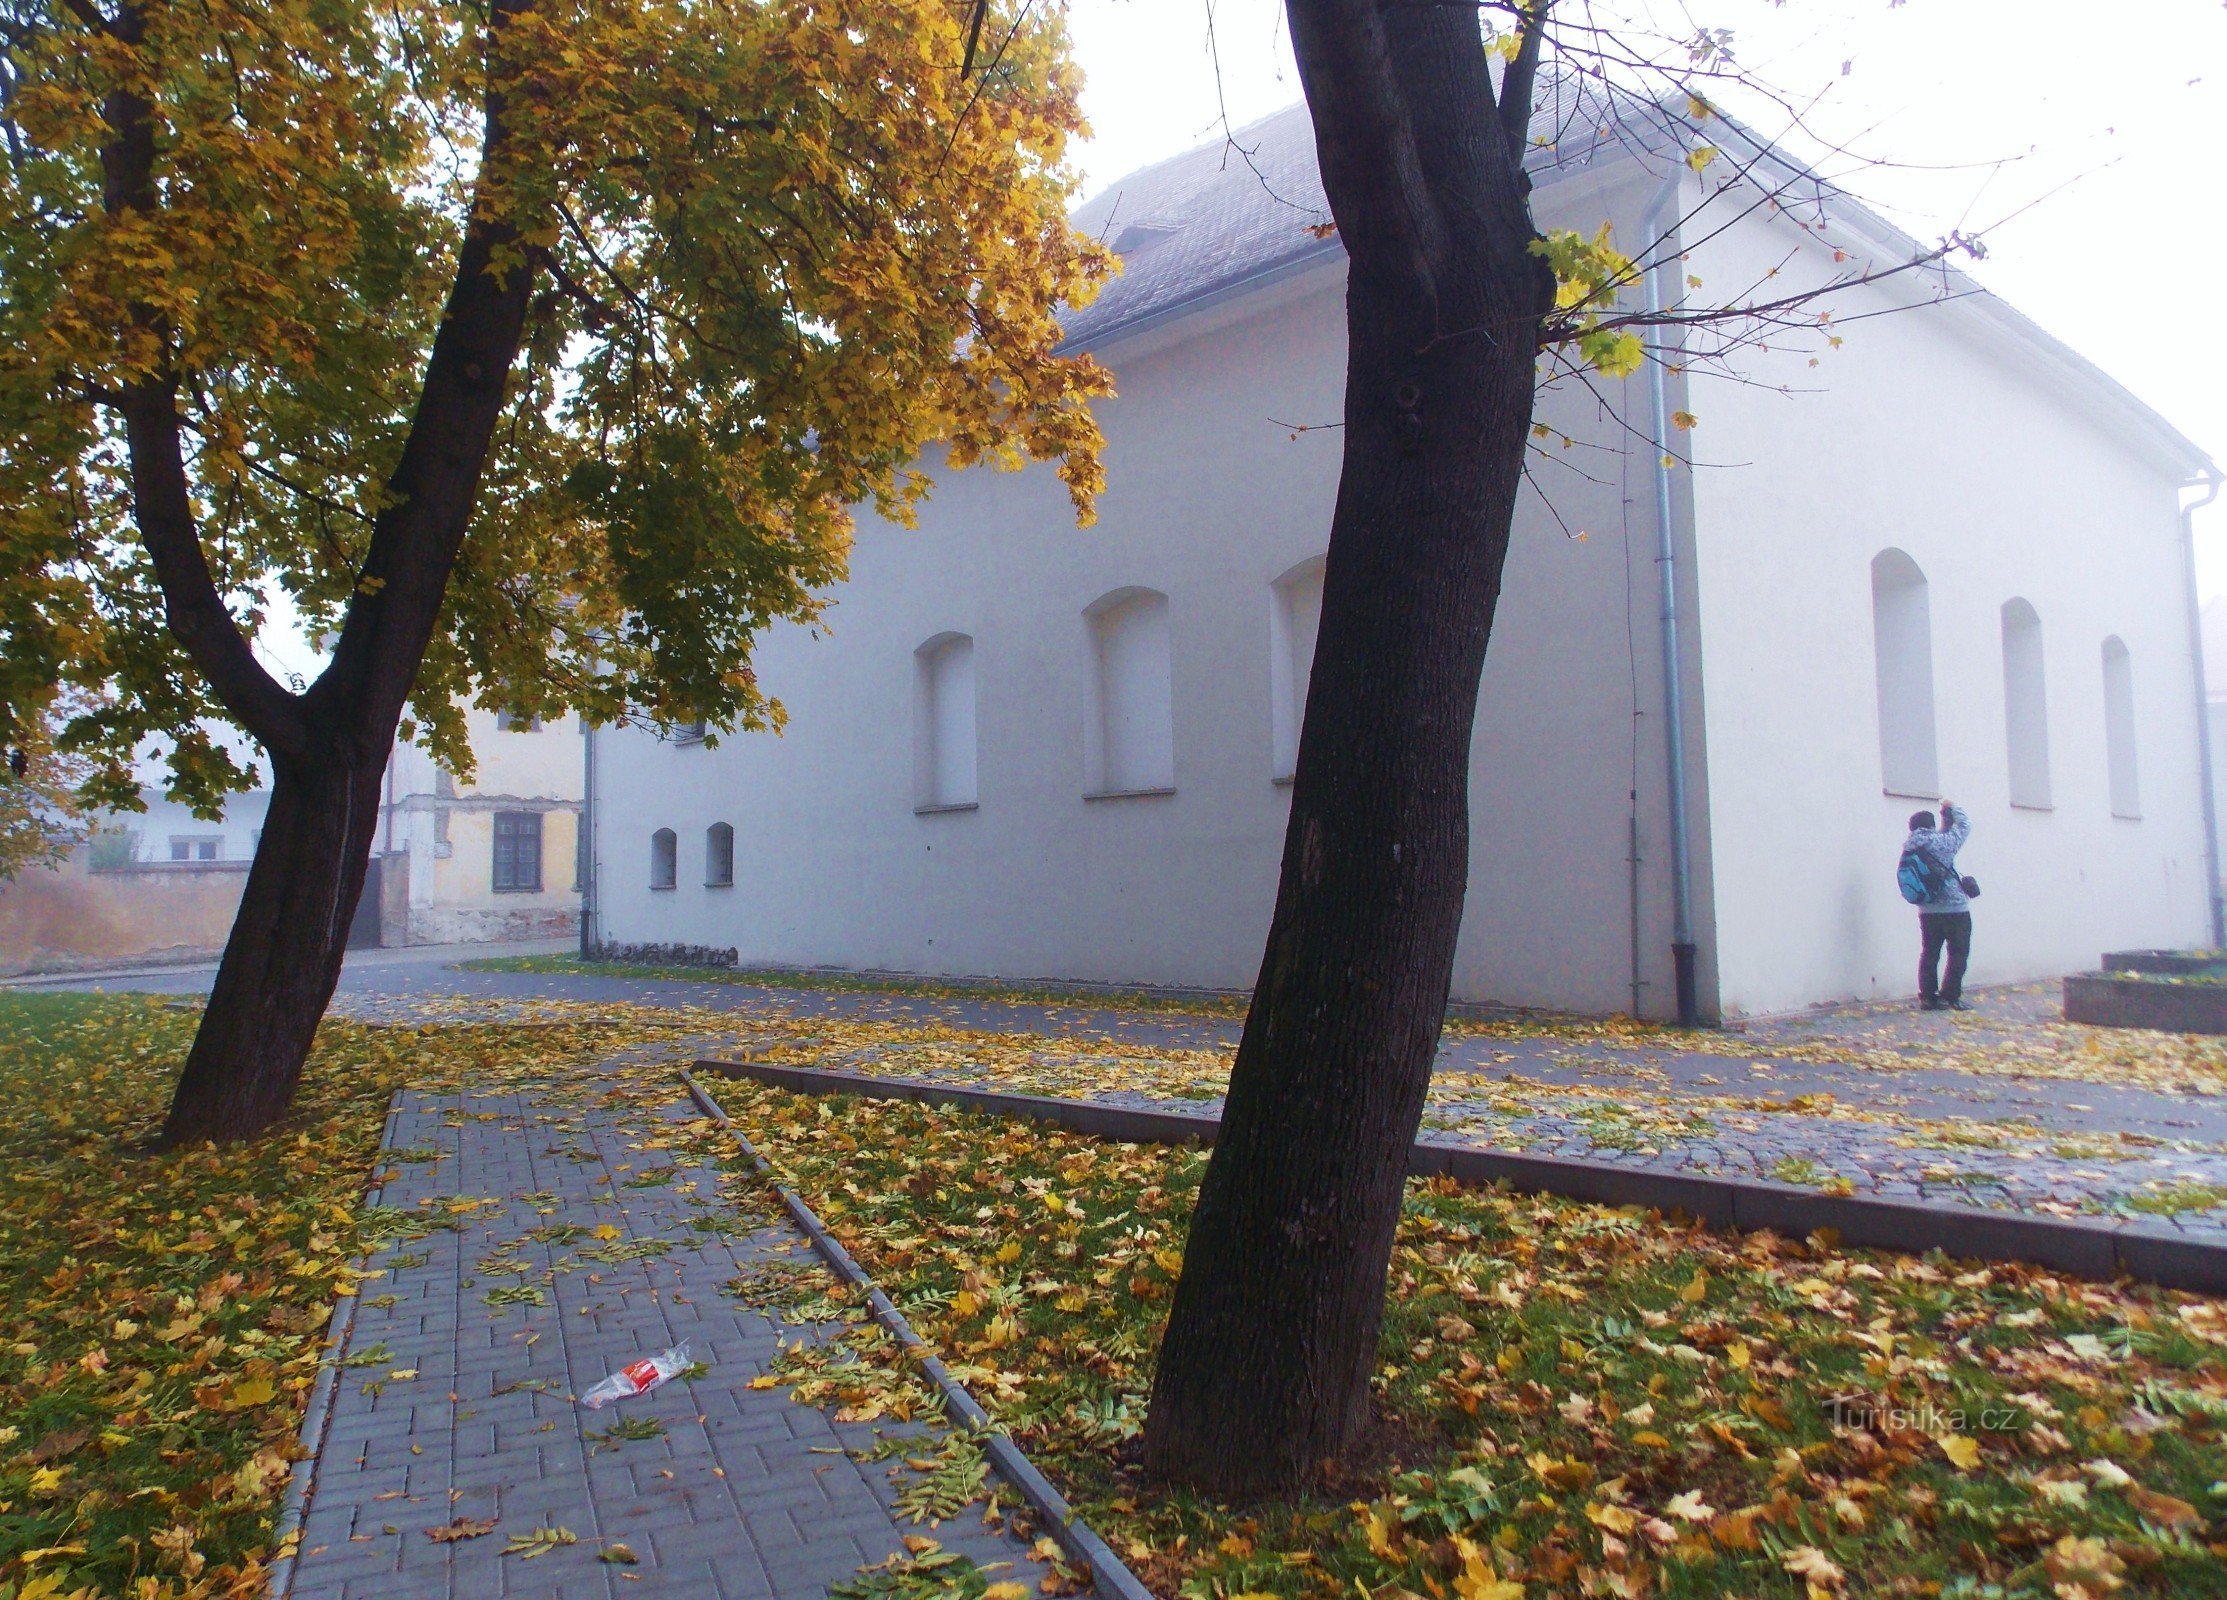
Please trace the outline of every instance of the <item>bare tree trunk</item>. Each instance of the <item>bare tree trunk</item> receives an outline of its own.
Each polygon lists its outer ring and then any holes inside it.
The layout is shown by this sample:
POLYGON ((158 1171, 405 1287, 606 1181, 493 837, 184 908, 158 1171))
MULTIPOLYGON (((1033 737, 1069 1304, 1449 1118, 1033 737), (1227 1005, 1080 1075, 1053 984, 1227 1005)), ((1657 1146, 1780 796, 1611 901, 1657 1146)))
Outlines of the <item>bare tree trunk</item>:
POLYGON ((1467 881, 1470 734, 1531 419, 1538 323, 1552 303, 1553 277, 1536 254, 1521 171, 1523 106, 1510 127, 1497 110, 1474 11, 1364 0, 1290 0, 1294 42, 1313 115, 1325 187, 1350 259, 1344 457, 1276 910, 1158 1367, 1143 1445, 1151 1469, 1221 1495, 1268 1493, 1304 1483, 1351 1449, 1366 1421, 1385 1281, 1406 1172, 1440 1032, 1467 881))
POLYGON ((337 980, 378 821, 383 760, 346 764, 337 759, 315 766, 279 761, 261 839, 202 1022, 176 1089, 161 1140, 165 1144, 252 1136, 274 1122, 288 1107, 337 980))

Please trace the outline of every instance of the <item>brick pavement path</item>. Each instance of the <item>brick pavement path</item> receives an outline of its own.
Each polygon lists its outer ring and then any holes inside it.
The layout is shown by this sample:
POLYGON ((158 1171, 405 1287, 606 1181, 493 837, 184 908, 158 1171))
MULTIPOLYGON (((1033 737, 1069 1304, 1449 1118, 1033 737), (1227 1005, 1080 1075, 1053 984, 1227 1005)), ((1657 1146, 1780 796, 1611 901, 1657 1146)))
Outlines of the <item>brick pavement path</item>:
POLYGON ((713 1168, 676 1166, 662 1134, 689 1112, 681 1107, 527 1090, 457 1096, 404 1092, 388 1128, 389 1173, 373 1218, 397 1235, 373 1256, 348 1336, 288 1593, 296 1600, 582 1600, 815 1600, 863 1566, 901 1552, 903 1535, 927 1535, 1002 1578, 1034 1582, 1042 1573, 1013 1538, 982 1526, 979 1505, 936 1527, 898 1521, 888 1470, 846 1454, 871 1446, 878 1430, 793 1401, 785 1388, 751 1388, 784 1342, 825 1334, 831 1325, 788 1327, 721 1294, 722 1285, 767 1264, 812 1259, 787 1221, 739 1214, 713 1168), (570 1398, 624 1363, 684 1341, 709 1372, 595 1412, 570 1398), (565 1528, 579 1541, 533 1557, 502 1552, 513 1535, 565 1528), (426 1536, 456 1518, 492 1519, 492 1533, 445 1543, 426 1536), (659 1423, 657 1436, 605 1442, 589 1436, 632 1418, 659 1423), (617 1541, 639 1556, 631 1567, 598 1560, 617 1541))

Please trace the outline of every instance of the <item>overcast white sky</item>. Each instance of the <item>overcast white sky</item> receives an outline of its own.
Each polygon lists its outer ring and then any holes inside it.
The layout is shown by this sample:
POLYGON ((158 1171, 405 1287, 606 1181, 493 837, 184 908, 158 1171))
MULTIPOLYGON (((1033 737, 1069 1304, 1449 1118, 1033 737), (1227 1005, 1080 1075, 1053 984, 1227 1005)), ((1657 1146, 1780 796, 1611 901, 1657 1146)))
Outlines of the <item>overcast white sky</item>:
MULTIPOLYGON (((2227 388, 2216 374, 2210 306, 2227 263, 2227 206, 2221 181, 2227 150, 2227 7, 2218 0, 2124 0, 2113 8, 2055 0, 1788 0, 1624 0, 1676 28, 1729 28, 1744 68, 1801 101, 1818 95, 1813 123, 1836 140, 1890 163, 1949 170, 1874 169, 1848 177, 1849 185, 1921 240, 1984 226, 1990 256, 1973 273, 2148 402, 2217 459, 2227 459, 2227 388)), ((1081 153, 1088 191, 1219 134, 1222 100, 1238 126, 1301 98, 1278 0, 1068 0, 1094 136, 1081 153), (1220 59, 1219 96, 1209 31, 1220 59)), ((2227 510, 2199 515, 2199 582, 2207 594, 2227 592, 2227 510)))

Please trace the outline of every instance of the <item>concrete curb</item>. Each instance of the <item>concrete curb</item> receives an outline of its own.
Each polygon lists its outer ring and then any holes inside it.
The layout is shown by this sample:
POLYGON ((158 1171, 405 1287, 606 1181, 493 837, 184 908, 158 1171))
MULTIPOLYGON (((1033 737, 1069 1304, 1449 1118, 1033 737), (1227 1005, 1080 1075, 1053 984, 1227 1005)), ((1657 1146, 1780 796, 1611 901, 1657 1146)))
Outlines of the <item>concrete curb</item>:
MULTIPOLYGON (((1830 1227, 1845 1245, 1918 1253, 1937 1249, 1954 1258, 2029 1263, 2100 1282, 2124 1277, 2166 1288, 2227 1294, 2227 1247, 2135 1225, 2093 1224, 1966 1208, 1835 1195, 1761 1180, 1698 1176, 1564 1158, 1539 1157, 1420 1139, 1413 1145, 1410 1173, 1597 1203, 1683 1213, 1717 1228, 1774 1231, 1797 1239, 1830 1227)), ((909 1101, 1047 1121, 1086 1136, 1138 1143, 1213 1143, 1220 1125, 1217 1117, 1012 1094, 911 1079, 887 1079, 759 1062, 704 1059, 696 1070, 797 1092, 909 1101)))
MULTIPOLYGON (((299 1554, 298 1541, 314 1486, 316 1470, 359 1296, 336 1296, 336 1307, 328 1329, 325 1348, 299 1433, 304 1454, 293 1464, 280 1516, 274 1531, 274 1547, 283 1551, 272 1563, 266 1592, 271 1600, 283 1600, 289 1593, 299 1554)), ((389 1149, 404 1090, 397 1089, 391 1097, 378 1151, 381 1157, 389 1149)), ((358 1206, 365 1211, 380 1203, 384 1185, 376 1182, 368 1186, 358 1206)), ((380 1170, 375 1160, 374 1175, 380 1170)))
MULTIPOLYGON (((771 1183, 788 1213, 841 1278, 865 1291, 873 1317, 904 1347, 924 1353, 920 1368, 943 1395, 949 1412, 967 1426, 982 1431, 984 1451, 999 1474, 1012 1484, 1047 1523, 1052 1536, 1070 1556, 1090 1570, 1095 1590, 1109 1600, 1154 1600, 1154 1596, 1097 1534, 1078 1518, 1072 1508, 950 1373, 892 1303, 801 1198, 778 1180, 773 1168, 687 1068, 680 1069, 681 1080, 699 1107, 726 1130, 759 1173, 771 1183)), ((698 1062, 698 1066, 722 1067, 719 1063, 698 1062)))
POLYGON ((2175 982, 2142 975, 2148 968, 2069 975, 2062 980, 2064 1018, 2069 1022, 2105 1027, 2207 1035, 2227 1034, 2227 986, 2217 982, 2175 982))

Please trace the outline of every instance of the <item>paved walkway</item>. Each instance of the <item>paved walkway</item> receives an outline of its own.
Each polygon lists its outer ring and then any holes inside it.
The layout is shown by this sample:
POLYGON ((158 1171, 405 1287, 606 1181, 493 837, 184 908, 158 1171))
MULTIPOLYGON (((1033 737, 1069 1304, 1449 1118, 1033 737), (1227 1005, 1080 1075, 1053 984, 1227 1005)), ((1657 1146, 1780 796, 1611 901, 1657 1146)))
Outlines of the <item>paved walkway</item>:
POLYGON ((1018 1542, 983 1527, 979 1505, 936 1527, 900 1520, 890 1466, 859 1459, 882 1431, 794 1401, 784 1387, 753 1388, 783 1343, 824 1336, 840 1324, 787 1325, 721 1291, 729 1284, 792 1277, 811 1252, 787 1220, 748 1210, 747 1190, 720 1197, 716 1168, 674 1164, 673 1124, 694 1112, 672 1097, 595 1093, 609 1084, 542 1092, 402 1096, 388 1130, 389 1172, 371 1226, 390 1235, 362 1286, 317 1467, 290 1591, 295 1600, 466 1600, 509 1595, 555 1600, 817 1600, 865 1566, 904 1553, 904 1535, 931 1537, 1000 1578, 1035 1582, 1042 1572, 1018 1542), (590 1412, 571 1399, 615 1368, 685 1340, 704 1371, 642 1397, 590 1412), (428 1537, 459 1523, 486 1530, 457 1539, 428 1537), (603 1559, 622 1544, 636 1560, 603 1559))
MULTIPOLYGON (((2077 1217, 2117 1217, 2171 1231, 2227 1240, 2227 1080, 2216 1068, 2176 1067, 2189 1048, 2171 1037, 2064 1025, 2054 983, 1978 991, 1973 1013, 1918 1014, 1905 1003, 1846 1006, 1693 1037, 1551 1019, 1453 1027, 1441 1050, 1430 1132, 1510 1149, 1711 1175, 1760 1177, 1879 1197, 2077 1217)), ((959 1081, 1120 1101, 1157 1099, 1155 1053, 1198 1051, 1199 1067, 1172 1076, 1202 1081, 1237 1041, 1238 1018, 1124 1011, 1093 1004, 1019 1004, 961 994, 931 997, 634 978, 601 974, 468 971, 454 964, 484 951, 364 952, 344 972, 334 1009, 374 1020, 467 1012, 496 1015, 548 1001, 679 1009, 703 1020, 707 1052, 733 1037, 820 1037, 827 1066, 876 1070, 845 1024, 895 1024, 962 1037, 974 1032, 1038 1034, 1045 1048, 1023 1082, 960 1067, 959 1081)), ((185 970, 113 985, 194 993, 208 978, 185 970)), ((1191 1083, 1178 1097, 1192 1110, 1213 1104, 1219 1084, 1191 1083)), ((914 1075, 917 1062, 893 1057, 881 1070, 914 1075)))

